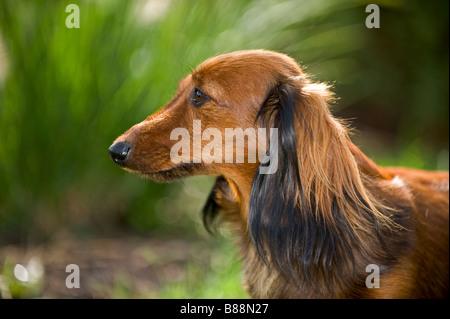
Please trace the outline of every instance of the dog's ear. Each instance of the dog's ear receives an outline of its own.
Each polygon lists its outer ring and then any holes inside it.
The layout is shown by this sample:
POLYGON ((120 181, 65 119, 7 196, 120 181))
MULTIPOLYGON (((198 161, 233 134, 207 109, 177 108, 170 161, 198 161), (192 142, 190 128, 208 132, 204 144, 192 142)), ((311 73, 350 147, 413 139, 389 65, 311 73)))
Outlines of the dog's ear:
POLYGON ((300 275, 308 280, 316 276, 327 277, 333 267, 354 267, 354 247, 359 247, 364 244, 356 232, 366 232, 368 236, 377 236, 373 229, 390 231, 392 224, 388 216, 389 211, 382 203, 378 202, 364 186, 358 166, 348 142, 348 136, 343 125, 331 115, 328 105, 331 95, 326 84, 314 83, 303 77, 294 77, 282 82, 272 89, 261 106, 257 118, 258 124, 266 129, 269 127, 278 129, 277 137, 269 142, 268 158, 272 160, 277 157, 278 166, 276 172, 262 173, 265 164, 262 161, 253 179, 249 209, 249 231, 255 248, 267 265, 272 265, 291 278, 296 278, 300 275), (277 147, 272 147, 275 142, 277 147))
POLYGON ((329 207, 321 206, 321 199, 317 198, 315 191, 323 191, 315 188, 318 183, 314 176, 308 175, 299 169, 308 170, 310 166, 320 167, 322 163, 304 163, 311 160, 314 149, 319 147, 316 143, 314 134, 317 129, 315 119, 320 116, 320 108, 328 107, 320 104, 325 103, 327 90, 316 92, 310 89, 303 91, 305 83, 311 83, 306 79, 298 78, 285 80, 271 90, 259 111, 257 119, 264 128, 272 127, 278 130, 277 140, 270 140, 268 157, 272 160, 277 157, 278 169, 267 174, 261 174, 264 163, 261 163, 253 179, 249 209, 249 230, 254 246, 266 265, 275 267, 290 278, 297 279, 301 276, 308 280, 318 275, 323 277, 327 276, 332 266, 336 265, 337 251, 342 248, 349 252, 350 247, 337 247, 339 236, 348 236, 340 233, 333 223, 329 223, 329 215, 346 228, 345 221, 331 193, 329 207), (327 214, 318 213, 322 209, 327 210, 327 214), (271 147, 276 141, 277 147, 271 147), (301 181, 311 177, 311 180, 301 181))
POLYGON ((274 265, 285 273, 295 276, 296 270, 292 268, 293 262, 292 258, 296 258, 299 241, 296 225, 300 224, 296 219, 302 216, 296 212, 300 209, 297 204, 298 194, 302 194, 297 151, 296 121, 299 115, 300 91, 294 82, 288 81, 278 85, 271 90, 261 106, 256 119, 259 125, 267 129, 275 128, 278 132, 270 138, 267 156, 271 161, 278 160, 278 165, 276 171, 272 171, 267 174, 261 173, 265 164, 261 163, 254 177, 251 192, 249 212, 249 230, 254 246, 267 265, 274 265), (275 142, 278 147, 273 147, 275 142))

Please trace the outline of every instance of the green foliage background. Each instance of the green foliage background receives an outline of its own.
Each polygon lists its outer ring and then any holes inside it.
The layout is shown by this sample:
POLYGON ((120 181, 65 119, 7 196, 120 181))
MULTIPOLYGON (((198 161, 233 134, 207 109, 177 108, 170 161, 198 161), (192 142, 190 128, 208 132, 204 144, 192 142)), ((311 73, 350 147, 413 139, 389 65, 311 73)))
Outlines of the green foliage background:
POLYGON ((150 1, 0 0, 0 246, 12 243, 43 242, 54 240, 62 232, 70 232, 79 237, 104 236, 117 232, 198 236, 201 226, 198 214, 212 184, 212 178, 202 177, 171 184, 156 184, 123 172, 108 158, 107 148, 118 135, 165 104, 176 90, 177 81, 207 57, 234 50, 261 48, 284 52, 296 58, 316 80, 333 83, 340 102, 334 107, 337 116, 356 119, 352 123, 361 133, 356 135, 357 144, 382 165, 401 165, 432 169, 448 169, 448 1, 378 1, 381 11, 381 29, 367 29, 365 7, 371 1, 291 0, 194 0, 150 1), (80 5, 80 29, 67 29, 65 7, 71 3, 80 5))

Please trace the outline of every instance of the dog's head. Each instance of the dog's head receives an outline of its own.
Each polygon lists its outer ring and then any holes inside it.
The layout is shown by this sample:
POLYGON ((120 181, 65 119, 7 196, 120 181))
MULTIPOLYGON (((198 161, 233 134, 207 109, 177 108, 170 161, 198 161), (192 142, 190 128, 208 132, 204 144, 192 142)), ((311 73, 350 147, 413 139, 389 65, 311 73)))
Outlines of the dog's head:
POLYGON ((283 54, 260 50, 249 50, 230 53, 211 58, 202 63, 190 74, 179 82, 177 94, 165 107, 142 122, 133 126, 116 140, 109 150, 112 159, 127 170, 158 181, 167 181, 190 175, 210 175, 231 178, 233 174, 238 175, 244 171, 253 177, 261 159, 268 149, 268 141, 270 137, 270 131, 257 131, 264 126, 273 127, 274 106, 279 103, 280 83, 285 83, 302 76, 302 71, 294 60, 283 54))

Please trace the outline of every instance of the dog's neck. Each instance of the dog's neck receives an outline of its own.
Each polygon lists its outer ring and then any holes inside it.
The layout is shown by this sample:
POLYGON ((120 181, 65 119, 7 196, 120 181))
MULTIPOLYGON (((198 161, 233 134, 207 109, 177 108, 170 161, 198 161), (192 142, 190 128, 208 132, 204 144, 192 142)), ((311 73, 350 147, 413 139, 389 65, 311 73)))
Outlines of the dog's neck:
POLYGON ((231 173, 225 177, 236 200, 239 207, 240 218, 242 222, 243 226, 247 227, 249 212, 249 207, 252 185, 255 172, 257 168, 256 167, 254 171, 244 170, 236 172, 236 174, 231 173))

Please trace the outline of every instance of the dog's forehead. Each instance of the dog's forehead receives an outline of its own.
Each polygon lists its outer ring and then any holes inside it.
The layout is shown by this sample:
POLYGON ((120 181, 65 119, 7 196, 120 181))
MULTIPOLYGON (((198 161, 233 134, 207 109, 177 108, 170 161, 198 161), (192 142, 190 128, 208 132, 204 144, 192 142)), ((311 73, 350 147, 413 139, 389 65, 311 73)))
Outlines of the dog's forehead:
POLYGON ((283 54, 270 51, 258 50, 248 50, 246 51, 238 51, 216 56, 206 60, 194 69, 189 79, 192 86, 199 87, 205 93, 221 103, 242 104, 250 99, 260 104, 260 99, 266 95, 268 91, 284 79, 294 76, 302 75, 302 71, 296 61, 288 56, 283 54))
POLYGON ((262 50, 247 50, 245 51, 238 51, 216 56, 206 60, 197 67, 192 74, 193 79, 199 81, 208 81, 212 79, 228 79, 231 81, 238 79, 245 81, 247 77, 263 79, 264 76, 267 81, 272 77, 277 77, 281 75, 292 76, 303 74, 295 60, 284 54, 262 50))

